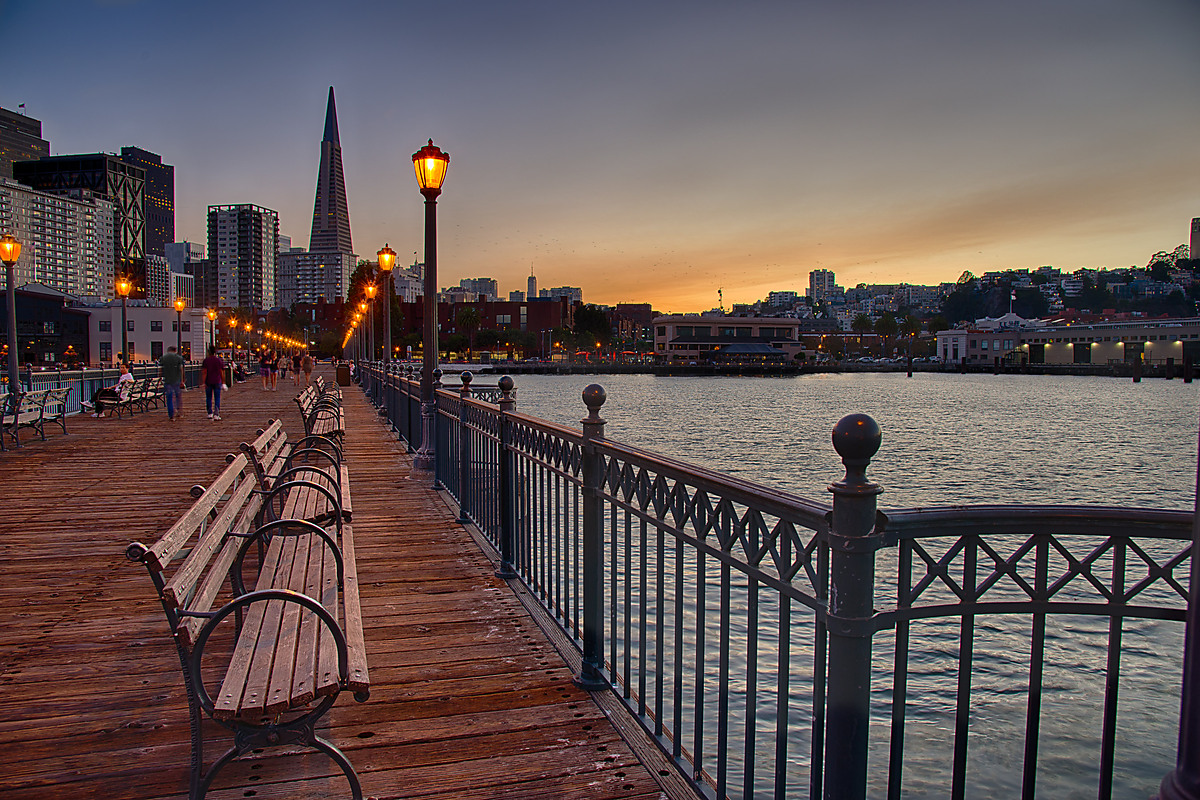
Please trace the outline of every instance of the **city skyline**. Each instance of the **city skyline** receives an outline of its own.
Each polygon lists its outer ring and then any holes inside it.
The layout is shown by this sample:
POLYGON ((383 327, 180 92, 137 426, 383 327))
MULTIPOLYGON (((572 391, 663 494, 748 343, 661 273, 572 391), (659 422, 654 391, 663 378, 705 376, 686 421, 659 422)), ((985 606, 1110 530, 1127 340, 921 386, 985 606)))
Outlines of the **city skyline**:
POLYGON ((1193 146, 1200 72, 1200 8, 1185 2, 1016 2, 997 7, 945 2, 843 4, 609 4, 591 9, 521 1, 502 8, 470 1, 439 9, 351 1, 321 15, 322 48, 307 47, 316 4, 259 2, 176 8, 134 0, 77 1, 56 5, 10 0, 0 6, 0 24, 10 31, 0 105, 40 119, 53 154, 115 152, 129 144, 159 154, 176 169, 176 238, 203 242, 207 205, 249 203, 279 210, 282 231, 298 246, 312 220, 313 174, 329 85, 336 89, 346 184, 360 258, 371 260, 386 241, 406 260, 424 251, 421 201, 409 158, 430 136, 454 158, 439 206, 439 273, 444 286, 478 274, 497 278, 502 294, 524 287, 532 266, 541 285, 581 285, 588 303, 649 302, 662 311, 701 311, 717 305, 754 302, 774 290, 804 290, 810 270, 829 269, 841 284, 954 281, 963 270, 1144 266, 1151 254, 1188 241, 1190 219, 1200 215, 1200 155, 1193 146), (122 37, 105 70, 95 70, 90 54, 54 45, 86 35, 122 37))

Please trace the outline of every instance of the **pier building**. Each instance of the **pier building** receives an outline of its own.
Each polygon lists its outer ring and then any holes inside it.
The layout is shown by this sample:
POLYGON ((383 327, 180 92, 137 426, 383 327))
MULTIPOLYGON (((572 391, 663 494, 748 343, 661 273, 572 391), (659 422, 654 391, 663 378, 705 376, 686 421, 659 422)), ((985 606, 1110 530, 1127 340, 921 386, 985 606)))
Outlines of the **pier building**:
POLYGON ((1034 323, 1026 327, 971 328, 941 331, 936 334, 936 353, 946 363, 973 365, 1044 364, 1104 364, 1123 363, 1140 358, 1146 364, 1181 364, 1187 359, 1200 364, 1200 318, 1130 320, 1064 325, 1043 325, 1034 323))

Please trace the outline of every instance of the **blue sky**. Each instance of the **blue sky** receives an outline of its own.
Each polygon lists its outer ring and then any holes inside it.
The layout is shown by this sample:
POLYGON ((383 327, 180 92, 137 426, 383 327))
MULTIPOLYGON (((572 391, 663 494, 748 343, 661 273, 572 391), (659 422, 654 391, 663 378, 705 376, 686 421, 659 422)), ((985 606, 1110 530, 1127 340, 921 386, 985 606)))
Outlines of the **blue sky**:
POLYGON ((40 118, 53 153, 114 151, 131 144, 162 154, 176 169, 177 236, 204 241, 207 204, 254 203, 280 211, 282 232, 307 245, 328 86, 335 86, 354 243, 369 258, 387 241, 405 260, 423 249, 422 204, 411 171, 411 154, 431 137, 453 157, 439 211, 439 282, 449 286, 464 277, 495 276, 503 292, 522 288, 532 266, 542 286, 579 285, 592 303, 649 302, 664 312, 715 307, 719 287, 728 303, 754 301, 772 290, 804 290, 811 268, 833 269, 840 284, 953 281, 961 272, 1054 265, 1062 268, 1143 266, 1153 252, 1186 242, 1191 217, 1200 215, 1200 4, 1190 0, 747 2, 255 2, 148 0, 0 0, 0 29, 5 30, 0 105, 40 118))

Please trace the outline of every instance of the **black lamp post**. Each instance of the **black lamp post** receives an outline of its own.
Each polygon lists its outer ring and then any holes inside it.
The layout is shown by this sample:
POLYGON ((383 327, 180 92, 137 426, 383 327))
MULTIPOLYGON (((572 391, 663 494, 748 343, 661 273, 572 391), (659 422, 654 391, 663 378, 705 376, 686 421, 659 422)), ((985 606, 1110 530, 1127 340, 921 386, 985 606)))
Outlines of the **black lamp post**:
POLYGON ((414 458, 414 468, 432 471, 435 467, 434 416, 436 412, 434 400, 434 376, 438 355, 437 326, 437 268, 436 201, 440 194, 450 159, 449 155, 436 147, 430 138, 427 145, 411 156, 420 192, 425 197, 425 249, 424 301, 425 319, 421 384, 422 398, 422 430, 421 445, 414 458))
MULTIPOLYGON (((389 376, 392 346, 391 307, 392 302, 391 275, 397 255, 385 242, 384 248, 377 252, 377 262, 383 278, 383 303, 385 307, 385 315, 384 328, 381 336, 383 343, 383 373, 385 377, 385 387, 391 386, 389 376)), ((392 406, 390 388, 385 391, 386 398, 383 402, 384 408, 390 413, 392 406)))
POLYGON ((207 315, 210 325, 210 346, 215 347, 215 340, 216 320, 218 315, 215 310, 209 309, 207 315))
POLYGON ((116 291, 121 296, 122 306, 122 345, 120 361, 129 365, 128 350, 127 300, 127 298, 132 286, 131 281, 125 277, 121 277, 116 282, 116 291))
POLYGON ((5 234, 0 240, 0 259, 4 264, 6 273, 8 361, 8 374, 10 398, 15 412, 19 387, 19 361, 16 332, 15 287, 15 265, 21 253, 22 245, 10 234, 5 234))

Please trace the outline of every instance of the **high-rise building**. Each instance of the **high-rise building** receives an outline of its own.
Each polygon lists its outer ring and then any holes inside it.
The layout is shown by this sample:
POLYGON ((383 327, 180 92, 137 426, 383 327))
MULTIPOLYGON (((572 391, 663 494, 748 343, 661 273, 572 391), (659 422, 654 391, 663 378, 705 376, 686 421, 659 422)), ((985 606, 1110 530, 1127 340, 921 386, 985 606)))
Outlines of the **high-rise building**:
POLYGON ((333 87, 329 89, 324 135, 321 144, 321 153, 312 225, 308 250, 312 252, 353 252, 346 190, 343 172, 342 158, 333 87))
POLYGON ((840 292, 836 283, 834 274, 831 270, 819 269, 810 271, 808 297, 810 302, 827 301, 840 292))
POLYGON ((146 254, 165 255, 165 245, 175 241, 174 167, 162 163, 161 156, 136 147, 129 146, 121 148, 121 160, 142 168, 145 172, 144 202, 145 206, 145 250, 146 254))
POLYGON ((460 279, 460 288, 468 292, 484 296, 480 299, 495 301, 498 299, 498 285, 496 280, 492 278, 467 278, 465 279, 460 279))
POLYGON ((224 308, 270 309, 276 305, 275 286, 278 230, 279 224, 277 212, 255 205, 242 204, 238 205, 216 205, 208 207, 208 252, 215 271, 218 306, 224 308))
POLYGON ((1200 218, 1193 218, 1191 224, 1191 231, 1189 247, 1189 259, 1200 259, 1200 218))
POLYGON ((348 289, 349 279, 356 265, 356 257, 353 253, 330 252, 309 252, 299 248, 292 248, 286 252, 279 252, 277 259, 277 305, 290 309, 296 303, 336 302, 340 298, 344 298, 348 289))
POLYGON ((540 290, 539 298, 544 299, 560 300, 564 299, 571 303, 583 303, 583 297, 582 289, 577 287, 563 286, 540 290))
POLYGON ((167 259, 170 270, 174 273, 186 273, 185 265, 189 263, 203 260, 205 256, 205 249, 202 243, 186 241, 168 243, 164 248, 164 254, 167 259))
POLYGON ((112 154, 93 154, 48 156, 35 161, 19 161, 13 163, 13 175, 16 180, 43 192, 67 196, 85 190, 112 203, 114 217, 114 260, 116 273, 130 279, 134 283, 130 297, 141 298, 146 296, 147 287, 145 265, 145 170, 112 154))
POLYGON ((315 199, 313 219, 308 250, 289 246, 291 242, 287 237, 288 248, 280 245, 277 275, 277 304, 289 308, 298 303, 335 302, 345 297, 357 259, 353 251, 333 88, 330 86, 315 199))
POLYGON ((114 266, 114 216, 112 203, 86 190, 76 190, 64 195, 41 192, 10 179, 0 178, 0 233, 10 233, 23 244, 21 255, 15 265, 15 280, 17 287, 29 283, 39 283, 70 295, 110 299, 115 295, 114 266))
POLYGON ((530 299, 534 299, 538 297, 537 280, 531 267, 531 273, 527 281, 527 286, 526 297, 530 299))
POLYGON ((13 163, 17 161, 35 160, 49 155, 49 142, 41 138, 41 121, 10 110, 0 108, 0 178, 13 178, 13 163))

